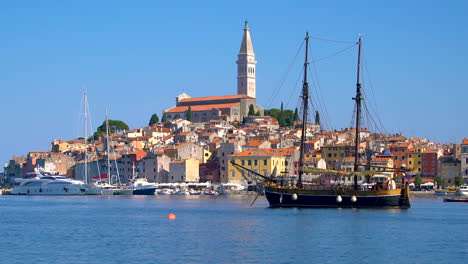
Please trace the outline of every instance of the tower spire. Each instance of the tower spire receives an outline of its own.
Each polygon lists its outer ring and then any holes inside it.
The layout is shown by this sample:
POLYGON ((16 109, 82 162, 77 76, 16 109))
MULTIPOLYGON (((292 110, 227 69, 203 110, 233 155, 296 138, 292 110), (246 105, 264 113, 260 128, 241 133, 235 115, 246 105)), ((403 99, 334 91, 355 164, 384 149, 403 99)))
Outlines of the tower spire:
POLYGON ((248 21, 246 19, 244 28, 244 32, 238 56, 237 65, 238 72, 237 77, 238 80, 237 85, 237 94, 243 94, 255 98, 256 96, 256 63, 257 63, 250 34, 250 29, 248 25, 248 21))

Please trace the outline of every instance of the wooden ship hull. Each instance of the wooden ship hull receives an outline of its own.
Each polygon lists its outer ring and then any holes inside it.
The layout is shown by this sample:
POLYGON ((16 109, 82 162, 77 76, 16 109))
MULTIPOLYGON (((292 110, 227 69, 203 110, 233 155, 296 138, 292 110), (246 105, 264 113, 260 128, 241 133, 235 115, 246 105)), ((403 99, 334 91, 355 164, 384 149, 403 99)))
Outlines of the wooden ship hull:
POLYGON ((395 189, 391 190, 361 191, 333 189, 329 190, 312 190, 302 189, 280 188, 269 186, 265 186, 265 195, 271 207, 297 207, 320 208, 402 208, 400 209, 411 208, 408 195, 409 188, 395 189))

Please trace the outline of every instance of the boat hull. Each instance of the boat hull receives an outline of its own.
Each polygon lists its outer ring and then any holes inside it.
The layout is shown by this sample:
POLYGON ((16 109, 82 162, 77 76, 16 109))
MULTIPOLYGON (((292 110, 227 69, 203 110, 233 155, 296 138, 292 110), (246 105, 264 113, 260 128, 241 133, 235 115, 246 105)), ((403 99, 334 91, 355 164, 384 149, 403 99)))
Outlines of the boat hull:
POLYGON ((39 195, 43 196, 64 195, 86 195, 88 190, 90 189, 89 186, 83 185, 71 184, 73 185, 45 185, 25 186, 21 185, 14 188, 11 192, 12 195, 39 195))
POLYGON ((351 192, 341 193, 334 191, 324 191, 320 192, 297 191, 295 192, 290 190, 286 191, 274 188, 265 188, 265 195, 271 207, 298 207, 321 208, 410 208, 409 200, 407 196, 401 194, 401 190, 395 190, 379 192, 351 192))
POLYGON ((133 195, 154 195, 156 190, 156 187, 152 188, 147 188, 137 189, 133 190, 133 195))
POLYGON ((468 199, 454 199, 456 198, 452 199, 446 198, 445 197, 444 202, 468 202, 468 199))

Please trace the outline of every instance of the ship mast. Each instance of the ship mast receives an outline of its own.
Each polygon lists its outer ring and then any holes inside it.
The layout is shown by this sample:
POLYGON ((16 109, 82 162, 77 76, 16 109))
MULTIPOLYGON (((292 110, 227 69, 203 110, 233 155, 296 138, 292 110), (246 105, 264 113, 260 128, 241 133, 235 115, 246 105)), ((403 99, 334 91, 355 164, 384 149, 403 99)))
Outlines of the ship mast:
POLYGON ((361 87, 360 78, 361 56, 362 37, 360 34, 358 45, 358 54, 357 73, 356 96, 352 99, 356 101, 356 131, 355 146, 354 155, 355 159, 354 166, 354 179, 353 177, 354 188, 356 189, 358 188, 357 179, 357 172, 359 168, 359 154, 360 138, 361 104, 362 100, 361 87))
POLYGON ((108 183, 111 184, 111 168, 110 157, 109 138, 109 128, 108 115, 107 108, 105 108, 105 112, 106 136, 106 142, 107 160, 107 171, 108 183))
POLYGON ((88 119, 87 121, 88 115, 87 110, 88 104, 87 97, 86 88, 84 88, 84 144, 85 148, 84 155, 84 181, 86 185, 88 182, 88 158, 87 139, 87 125, 88 119))
POLYGON ((306 44, 305 49, 304 75, 303 83, 302 96, 302 106, 303 110, 302 121, 302 128, 300 148, 300 154, 298 168, 298 179, 297 188, 303 188, 302 179, 304 161, 306 133, 307 127, 308 113, 309 91, 308 83, 307 79, 308 67, 308 51, 309 35, 307 31, 305 40, 306 44))

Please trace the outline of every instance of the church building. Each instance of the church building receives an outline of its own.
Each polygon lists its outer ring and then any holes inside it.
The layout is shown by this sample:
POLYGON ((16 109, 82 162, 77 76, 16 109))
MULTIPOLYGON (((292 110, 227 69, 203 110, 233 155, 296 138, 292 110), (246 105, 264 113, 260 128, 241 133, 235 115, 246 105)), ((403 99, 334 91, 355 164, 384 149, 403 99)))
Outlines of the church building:
POLYGON ((254 111, 263 115, 264 110, 256 104, 256 61, 249 28, 246 20, 242 40, 237 62, 237 95, 211 96, 193 98, 184 93, 176 97, 176 106, 165 111, 167 120, 171 120, 179 118, 186 119, 187 110, 190 108, 192 115, 192 122, 206 122, 210 120, 218 120, 223 119, 229 121, 242 121, 244 117, 248 116, 250 105, 253 105, 254 111))

